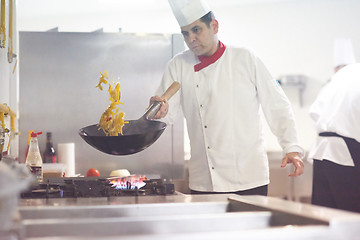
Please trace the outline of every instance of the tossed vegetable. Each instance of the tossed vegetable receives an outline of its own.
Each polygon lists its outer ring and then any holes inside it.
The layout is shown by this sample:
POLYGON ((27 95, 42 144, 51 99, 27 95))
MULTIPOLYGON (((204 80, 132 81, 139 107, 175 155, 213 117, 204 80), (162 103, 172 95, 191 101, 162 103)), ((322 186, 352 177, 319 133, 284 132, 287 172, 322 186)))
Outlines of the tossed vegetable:
POLYGON ((103 74, 100 72, 101 76, 98 84, 96 87, 103 91, 102 84, 108 84, 109 86, 108 90, 110 97, 109 99, 111 102, 109 106, 103 113, 100 119, 99 124, 99 129, 102 129, 106 135, 114 136, 118 136, 119 134, 123 135, 122 129, 124 125, 129 122, 124 120, 125 113, 119 109, 118 105, 123 104, 120 100, 120 85, 117 81, 116 85, 114 82, 115 87, 111 87, 113 86, 105 79, 109 79, 109 75, 106 69, 103 74))

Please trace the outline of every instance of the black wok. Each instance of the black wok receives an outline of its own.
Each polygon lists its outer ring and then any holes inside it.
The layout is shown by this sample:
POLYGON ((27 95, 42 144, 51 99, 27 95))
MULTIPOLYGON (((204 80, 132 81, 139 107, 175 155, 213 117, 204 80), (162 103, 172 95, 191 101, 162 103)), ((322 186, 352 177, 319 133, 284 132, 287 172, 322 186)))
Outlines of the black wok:
MULTIPOLYGON (((161 104, 160 102, 156 102, 152 104, 141 118, 137 120, 129 120, 129 123, 125 124, 123 128, 123 135, 115 136, 106 136, 104 132, 100 129, 98 125, 94 124, 80 129, 79 134, 89 145, 102 152, 113 155, 130 155, 142 151, 154 143, 160 136, 166 128, 166 123, 159 121, 150 120, 157 112, 160 108, 161 104)), ((179 82, 174 82, 160 98, 169 100, 178 90, 180 86, 179 82)))

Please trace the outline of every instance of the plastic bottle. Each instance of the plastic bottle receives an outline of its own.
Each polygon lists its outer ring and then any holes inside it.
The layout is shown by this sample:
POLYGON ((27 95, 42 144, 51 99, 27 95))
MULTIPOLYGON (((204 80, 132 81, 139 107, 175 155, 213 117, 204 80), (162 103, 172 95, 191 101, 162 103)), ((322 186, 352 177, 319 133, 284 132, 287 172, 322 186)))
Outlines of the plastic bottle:
POLYGON ((30 145, 26 159, 26 164, 30 170, 36 177, 37 181, 42 181, 43 177, 43 173, 42 164, 43 164, 41 155, 39 149, 37 136, 43 133, 41 132, 32 132, 31 135, 30 145))
POLYGON ((51 132, 47 132, 47 137, 46 146, 43 157, 43 163, 55 163, 57 162, 57 158, 55 149, 53 145, 52 138, 52 134, 51 132))

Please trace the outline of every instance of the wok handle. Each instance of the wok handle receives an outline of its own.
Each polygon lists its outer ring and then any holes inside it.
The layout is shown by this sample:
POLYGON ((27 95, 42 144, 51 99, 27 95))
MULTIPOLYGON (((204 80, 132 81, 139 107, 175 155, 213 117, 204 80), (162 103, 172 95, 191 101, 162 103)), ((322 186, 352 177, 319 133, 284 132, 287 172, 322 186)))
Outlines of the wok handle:
POLYGON ((152 105, 151 104, 145 113, 143 117, 148 120, 152 120, 153 118, 159 110, 161 106, 161 102, 155 101, 152 105))
POLYGON ((170 86, 161 97, 163 99, 169 100, 180 88, 180 83, 176 81, 174 82, 170 86))
MULTIPOLYGON (((156 114, 159 110, 161 106, 161 102, 155 101, 147 110, 143 117, 144 117, 149 120, 151 120, 156 114)), ((180 83, 175 81, 165 92, 161 97, 163 99, 169 100, 180 88, 180 83)))

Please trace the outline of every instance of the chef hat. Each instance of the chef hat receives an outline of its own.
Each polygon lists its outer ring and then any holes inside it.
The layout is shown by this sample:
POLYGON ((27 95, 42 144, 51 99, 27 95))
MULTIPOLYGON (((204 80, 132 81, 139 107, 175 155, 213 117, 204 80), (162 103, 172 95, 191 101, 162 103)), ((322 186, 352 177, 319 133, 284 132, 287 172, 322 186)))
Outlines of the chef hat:
POLYGON ((334 67, 336 67, 342 65, 347 65, 356 62, 353 48, 352 41, 351 39, 341 38, 335 40, 334 45, 334 54, 333 63, 334 67))
POLYGON ((171 8, 172 8, 173 13, 178 22, 178 24, 182 27, 190 24, 194 22, 202 17, 211 11, 210 7, 207 4, 204 0, 168 0, 171 8))

